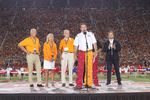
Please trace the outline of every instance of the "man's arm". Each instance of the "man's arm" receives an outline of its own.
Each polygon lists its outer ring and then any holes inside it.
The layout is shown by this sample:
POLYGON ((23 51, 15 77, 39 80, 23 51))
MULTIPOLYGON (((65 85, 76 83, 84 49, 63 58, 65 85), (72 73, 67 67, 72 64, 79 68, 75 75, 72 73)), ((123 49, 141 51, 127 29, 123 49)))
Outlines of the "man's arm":
POLYGON ((102 50, 104 52, 106 52, 110 51, 110 44, 109 46, 107 42, 105 42, 103 47, 102 50))
POLYGON ((95 52, 97 52, 97 43, 95 43, 93 44, 95 52))
POLYGON ((77 56, 78 46, 75 46, 74 58, 76 60, 77 60, 77 56))
POLYGON ((25 49, 26 48, 20 45, 18 45, 20 49, 26 53, 27 54, 31 54, 25 49))
POLYGON ((59 50, 60 60, 64 59, 62 57, 62 48, 63 48, 62 44, 62 40, 61 39, 59 46, 59 50))
POLYGON ((75 51, 74 54, 74 59, 77 60, 77 55, 79 44, 79 37, 78 34, 75 38, 74 43, 73 43, 75 51))
POLYGON ((93 45, 95 52, 94 53, 94 57, 96 57, 98 53, 97 47, 97 43, 94 43, 93 45))
POLYGON ((93 62, 94 62, 96 57, 97 57, 98 53, 97 48, 97 43, 94 43, 93 46, 95 51, 94 54, 93 62))
POLYGON ((26 46, 28 45, 28 41, 27 43, 28 39, 27 38, 25 39, 18 44, 19 48, 27 54, 29 54, 31 53, 27 51, 25 47, 26 46))
POLYGON ((115 45, 113 45, 114 50, 118 52, 121 51, 121 46, 119 42, 117 40, 115 45))

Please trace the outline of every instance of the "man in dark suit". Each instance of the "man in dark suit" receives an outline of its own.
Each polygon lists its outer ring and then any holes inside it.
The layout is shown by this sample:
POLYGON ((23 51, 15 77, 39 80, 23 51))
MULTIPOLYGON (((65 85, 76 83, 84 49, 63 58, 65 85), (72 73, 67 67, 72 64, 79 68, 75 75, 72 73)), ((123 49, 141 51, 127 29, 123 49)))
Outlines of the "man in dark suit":
POLYGON ((121 79, 119 69, 119 54, 118 54, 121 50, 121 46, 119 42, 114 38, 114 34, 111 30, 109 33, 108 31, 108 40, 104 43, 103 52, 107 53, 106 54, 106 59, 105 57, 106 62, 107 72, 107 81, 106 85, 109 85, 111 82, 111 75, 112 65, 113 65, 115 70, 117 79, 118 85, 122 85, 121 83, 121 79))

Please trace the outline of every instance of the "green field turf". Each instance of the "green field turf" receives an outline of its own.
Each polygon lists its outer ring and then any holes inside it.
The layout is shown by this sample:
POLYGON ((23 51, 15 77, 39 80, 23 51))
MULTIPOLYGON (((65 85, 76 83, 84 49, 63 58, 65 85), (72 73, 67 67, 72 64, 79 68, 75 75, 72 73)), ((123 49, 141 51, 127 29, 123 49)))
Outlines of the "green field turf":
MULTIPOLYGON (((136 75, 136 78, 134 74, 129 75, 131 76, 126 75, 122 75, 122 81, 127 81, 142 82, 150 82, 150 75, 144 75, 146 74, 142 75, 136 75)), ((27 81, 28 80, 28 76, 24 76, 23 78, 20 78, 16 76, 11 77, 11 79, 10 80, 6 79, 6 77, 5 76, 1 76, 0 78, 0 82, 15 81, 23 81, 21 80, 27 81)), ((99 80, 106 80, 106 75, 102 74, 104 75, 100 75, 99 73, 98 77, 99 75, 99 80)), ((55 74, 55 81, 60 81, 60 75, 59 74, 55 74)), ((116 76, 114 75, 112 75, 112 80, 116 80, 116 76)), ((76 79, 76 75, 74 75, 74 81, 76 79)), ((36 76, 34 76, 33 80, 36 80, 36 76)), ((44 77, 42 77, 43 82, 44 81, 44 77)), ((49 79, 50 81, 50 78, 49 79)))

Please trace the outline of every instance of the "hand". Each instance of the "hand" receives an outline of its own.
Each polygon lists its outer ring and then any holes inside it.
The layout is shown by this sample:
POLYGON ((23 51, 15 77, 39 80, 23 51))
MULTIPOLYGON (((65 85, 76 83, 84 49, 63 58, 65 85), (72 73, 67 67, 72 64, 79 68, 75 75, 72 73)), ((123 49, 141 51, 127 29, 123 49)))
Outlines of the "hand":
POLYGON ((95 62, 95 60, 98 54, 97 52, 94 52, 93 58, 93 62, 95 62))
POLYGON ((74 56, 74 60, 76 61, 77 60, 77 56, 75 54, 74 56))
POLYGON ((60 60, 63 60, 62 54, 60 57, 60 60))
POLYGON ((32 54, 30 52, 26 51, 26 53, 27 55, 32 54))
POLYGON ((95 57, 93 57, 93 64, 95 61, 95 57))
POLYGON ((54 58, 51 58, 50 62, 53 62, 54 60, 54 58))
POLYGON ((98 54, 97 50, 96 52, 95 50, 94 55, 95 59, 98 54))
POLYGON ((112 48, 116 49, 116 47, 114 43, 112 47, 112 48))

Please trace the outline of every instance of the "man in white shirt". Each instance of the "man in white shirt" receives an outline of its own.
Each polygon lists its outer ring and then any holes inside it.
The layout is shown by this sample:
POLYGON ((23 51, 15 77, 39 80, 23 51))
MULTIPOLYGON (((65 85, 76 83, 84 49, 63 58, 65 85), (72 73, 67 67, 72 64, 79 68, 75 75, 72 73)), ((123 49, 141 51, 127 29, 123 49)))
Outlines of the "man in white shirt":
POLYGON ((76 85, 75 89, 82 89, 83 80, 84 72, 84 68, 85 70, 85 76, 84 78, 85 86, 89 88, 92 86, 92 73, 93 61, 95 58, 97 54, 97 44, 94 34, 92 32, 88 32, 87 29, 87 25, 83 23, 80 26, 80 28, 81 32, 77 35, 74 42, 75 50, 75 60, 77 57, 77 50, 78 52, 78 61, 77 76, 76 85), (93 53, 92 50, 94 46, 95 51, 93 55, 93 53), (94 58, 93 56, 94 54, 94 58))

